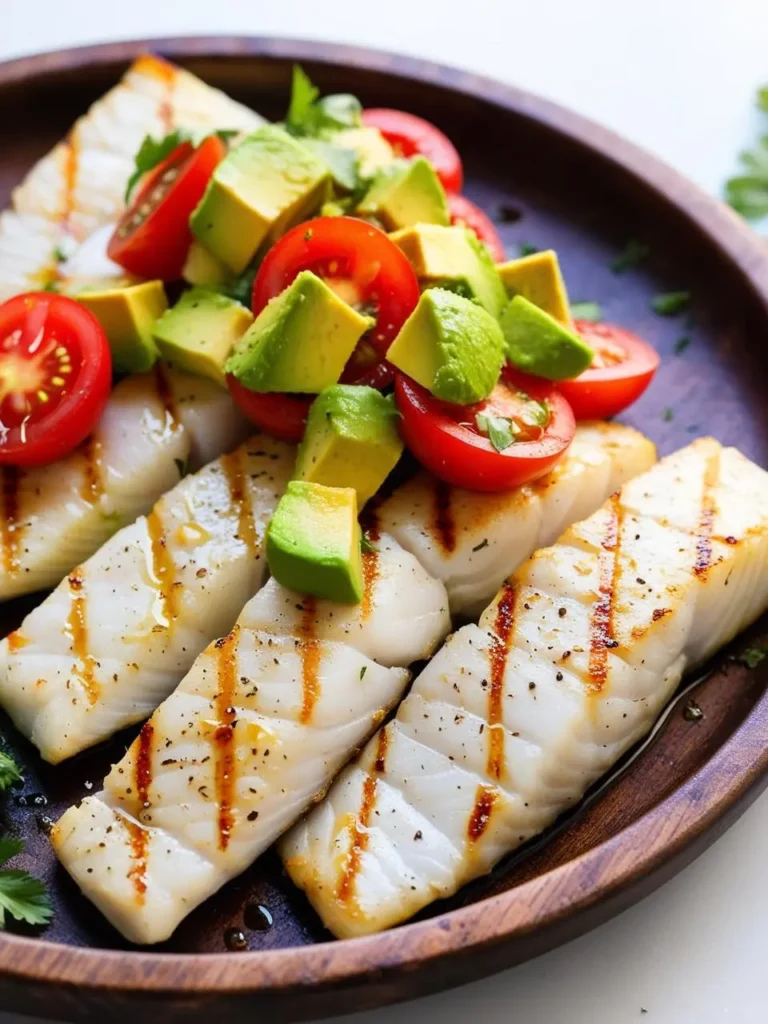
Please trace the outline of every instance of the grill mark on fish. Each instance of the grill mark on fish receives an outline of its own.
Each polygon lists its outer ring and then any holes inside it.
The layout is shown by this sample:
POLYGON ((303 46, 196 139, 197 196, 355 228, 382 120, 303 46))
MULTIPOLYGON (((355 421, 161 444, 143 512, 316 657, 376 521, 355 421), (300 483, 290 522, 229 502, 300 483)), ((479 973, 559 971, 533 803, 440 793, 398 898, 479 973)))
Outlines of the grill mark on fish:
POLYGON ((600 692, 607 681, 608 665, 608 651, 619 646, 614 636, 614 601, 620 582, 621 570, 620 566, 621 534, 625 511, 620 500, 620 493, 615 493, 610 500, 607 526, 601 543, 602 549, 599 556, 598 600, 593 606, 590 623, 590 649, 588 669, 589 687, 592 692, 600 692))
POLYGON ((467 836, 470 842, 475 843, 480 839, 488 827, 496 797, 496 791, 488 787, 480 785, 477 790, 474 807, 470 816, 467 828, 467 836))
POLYGON ((505 766, 505 740, 503 728, 503 682, 510 645, 514 629, 516 596, 517 592, 513 584, 508 581, 503 584, 500 598, 497 605, 493 636, 490 651, 490 685, 488 701, 489 744, 487 770, 490 776, 498 780, 502 777, 505 766))
POLYGON ((456 547, 456 525, 454 520, 451 500, 452 496, 452 489, 450 485, 440 480, 435 480, 433 486, 433 497, 434 505, 432 526, 435 535, 439 543, 447 553, 452 553, 456 547))
POLYGON ((70 639, 75 660, 72 671, 82 684, 91 705, 96 703, 100 695, 100 688, 95 678, 96 662, 88 650, 87 606, 86 593, 84 588, 85 578, 83 567, 79 567, 72 572, 68 578, 68 583, 70 594, 70 609, 65 630, 66 635, 70 639))
POLYGON ((148 567, 150 580, 157 592, 154 613, 157 624, 170 630, 176 617, 175 580, 175 565, 167 543, 164 525, 156 508, 146 518, 149 541, 149 563, 148 567))
POLYGON ((155 365, 154 372, 156 393, 159 400, 163 406, 166 414, 167 425, 172 429, 176 429, 180 424, 180 420, 174 394, 167 374, 162 362, 158 361, 155 365))
POLYGON ((715 499, 715 491, 719 480, 720 450, 718 449, 708 457, 705 468, 702 487, 701 507, 697 532, 696 553, 694 572, 699 579, 705 579, 712 564, 712 536, 714 523, 717 512, 717 507, 715 499))
MULTIPOLYGON (((368 845, 369 837, 368 828, 376 797, 377 780, 375 776, 367 774, 364 781, 362 798, 360 808, 352 826, 352 840, 347 860, 337 892, 337 897, 341 902, 348 903, 353 898, 356 880, 362 863, 362 857, 368 845)), ((376 774, 382 774, 385 770, 385 763, 388 739, 385 728, 378 732, 377 749, 374 764, 376 774)))
POLYGON ((236 625, 230 634, 216 641, 214 645, 217 652, 217 693, 215 697, 215 706, 218 725, 213 734, 215 746, 215 785, 218 810, 218 846, 221 851, 227 850, 235 822, 233 804, 236 776, 236 754, 234 740, 236 713, 233 703, 236 686, 235 658, 239 629, 236 625))
POLYGON ((20 631, 13 631, 7 636, 7 640, 9 653, 15 653, 29 645, 32 641, 22 635, 20 631))
POLYGON ((0 522, 0 539, 2 543, 2 563, 4 572, 9 576, 16 576, 20 569, 20 543, 24 526, 19 522, 20 504, 19 499, 20 485, 23 478, 23 470, 15 466, 6 465, 1 467, 2 473, 2 518, 0 522))
POLYGON ((316 599, 311 596, 306 596, 303 603, 302 618, 299 628, 300 634, 298 650, 301 661, 302 675, 302 706, 298 721, 305 725, 311 721, 314 709, 320 694, 319 669, 321 654, 320 644, 315 635, 316 615, 316 599))
POLYGON ((144 905, 147 888, 147 877, 149 834, 147 830, 127 817, 123 817, 123 823, 127 831, 131 852, 132 865, 127 876, 132 880, 136 896, 137 905, 144 905))
POLYGON ((165 88, 158 109, 158 114, 166 134, 170 134, 175 128, 175 114, 173 104, 173 100, 177 76, 177 70, 167 62, 159 60, 156 63, 156 74, 163 80, 165 88))
POLYGON ((82 498, 94 506, 104 493, 102 454, 102 444, 95 436, 91 436, 83 444, 81 450, 84 457, 84 479, 81 491, 82 498))
POLYGON ((361 517, 361 525, 364 536, 371 546, 364 549, 362 553, 363 593, 361 604, 361 616, 363 621, 367 620, 371 613, 373 606, 373 596, 376 583, 379 577, 379 552, 376 546, 380 539, 380 526, 378 514, 379 504, 375 498, 368 503, 361 517))
POLYGON ((137 741, 138 747, 135 768, 135 776, 136 790, 140 811, 149 807, 149 791, 152 783, 153 773, 152 757, 153 753, 152 747, 153 743, 154 729, 151 721, 147 721, 142 728, 137 741))
POLYGON ((236 512, 238 519, 238 537, 253 555, 257 552, 259 541, 254 521, 252 505, 248 491, 243 464, 243 454, 241 448, 222 456, 222 463, 229 490, 231 508, 236 512))

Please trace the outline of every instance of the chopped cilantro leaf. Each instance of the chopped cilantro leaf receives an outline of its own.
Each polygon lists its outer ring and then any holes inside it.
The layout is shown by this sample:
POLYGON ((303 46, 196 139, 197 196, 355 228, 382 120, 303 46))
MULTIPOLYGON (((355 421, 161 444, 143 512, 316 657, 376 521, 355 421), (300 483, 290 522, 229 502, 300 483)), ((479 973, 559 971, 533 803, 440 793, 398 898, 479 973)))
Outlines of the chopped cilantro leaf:
POLYGON ((521 242, 519 245, 519 253, 520 257, 525 257, 536 253, 539 251, 538 247, 530 243, 526 242, 521 242))
POLYGON ((671 422, 674 418, 674 409, 670 407, 665 407, 662 413, 662 420, 665 422, 671 422))
POLYGON ((359 156, 353 150, 334 145, 330 142, 318 139, 303 139, 304 145, 312 149, 321 160, 327 165, 336 184, 348 191, 354 191, 361 186, 361 178, 359 166, 359 156))
POLYGON ((650 246, 635 239, 631 239, 627 244, 622 252, 617 255, 611 264, 612 271, 616 274, 621 274, 640 265, 646 259, 650 253, 650 246))
POLYGON ((689 336, 681 336, 676 342, 674 346, 674 355, 680 355, 689 347, 691 340, 689 336))
POLYGON ((579 302, 574 302, 570 304, 571 313, 574 318, 592 322, 597 322, 603 320, 603 314, 601 306, 597 303, 592 301, 583 301, 579 302))
POLYGON ((360 671, 359 677, 361 681, 363 679, 365 675, 367 670, 367 666, 363 666, 360 671))
POLYGON ((0 929, 4 928, 6 923, 6 914, 18 921, 22 921, 31 925, 42 925, 47 923, 52 915, 52 909, 43 883, 24 871, 3 868, 7 861, 21 853, 24 845, 19 839, 2 838, 0 842, 0 929))
POLYGON ((134 159, 135 163, 135 168, 127 183, 125 195, 125 202, 129 201, 132 191, 142 176, 159 165, 182 143, 189 140, 188 134, 181 130, 176 130, 158 141, 150 136, 146 135, 134 159))
POLYGON ((290 103, 286 121, 287 126, 291 129, 300 130, 307 121, 310 116, 312 108, 320 93, 319 89, 313 84, 299 64, 293 64, 292 85, 290 103))
POLYGON ((21 781, 22 777, 21 771, 11 756, 5 752, 0 750, 0 792, 2 792, 10 787, 15 782, 21 781))
POLYGON ((671 292, 659 294, 654 297, 651 304, 653 311, 661 316, 673 317, 678 315, 686 309, 690 301, 690 293, 686 291, 671 292))
POLYGON ((335 94, 319 99, 320 92, 299 65, 294 65, 293 73, 291 99, 284 127, 294 135, 316 137, 346 128, 360 126, 362 122, 362 106, 357 98, 349 94, 335 94))
POLYGON ((362 552, 366 553, 370 553, 375 552, 376 548, 364 532, 361 539, 361 548, 362 552))
POLYGON ((751 669, 755 668, 764 660, 768 657, 768 651, 761 648, 749 648, 742 652, 738 659, 741 662, 751 669))
POLYGON ((519 429, 513 421, 505 417, 495 416, 484 413, 477 413, 476 418, 477 429, 488 438, 496 451, 501 452, 514 443, 519 429))

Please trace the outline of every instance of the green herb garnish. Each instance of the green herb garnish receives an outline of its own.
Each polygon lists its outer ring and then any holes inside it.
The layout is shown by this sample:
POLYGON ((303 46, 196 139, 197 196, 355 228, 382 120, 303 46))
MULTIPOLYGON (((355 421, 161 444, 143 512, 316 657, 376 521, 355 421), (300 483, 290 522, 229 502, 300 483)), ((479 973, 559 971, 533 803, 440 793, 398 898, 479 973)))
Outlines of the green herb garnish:
POLYGON ((590 322, 597 322, 603 320, 603 314, 601 306, 597 302, 589 301, 583 301, 579 302, 574 302, 570 304, 570 310, 572 315, 575 319, 579 319, 590 322))
POLYGON ((659 294, 652 299, 651 306, 654 312, 661 316, 669 317, 673 317, 678 315, 686 309, 690 301, 690 293, 686 291, 678 291, 659 294))
POLYGON ((22 780, 22 774, 18 766, 11 756, 5 752, 0 750, 0 793, 6 790, 13 784, 22 780))
POLYGON ((367 670, 367 666, 363 666, 360 671, 359 676, 361 682, 365 675, 367 670))
POLYGON ((362 106, 357 98, 349 94, 333 94, 319 99, 320 91, 312 82, 300 66, 296 64, 293 68, 291 99, 284 126, 293 134, 302 136, 319 137, 347 128, 358 127, 362 124, 362 106))
POLYGON ((676 342, 673 350, 675 355, 680 355, 689 347, 691 340, 689 336, 681 336, 676 342))
POLYGON ((622 252, 617 255, 611 264, 612 271, 616 274, 621 274, 640 265, 646 259, 650 253, 650 246, 635 239, 631 239, 627 244, 622 252))
POLYGON ((361 539, 361 549, 363 553, 373 553, 376 549, 374 545, 365 533, 363 533, 361 539))
POLYGON ((674 418, 674 409, 671 407, 665 407, 662 413, 662 417, 661 417, 664 422, 671 422, 674 418))
POLYGON ((359 156, 353 150, 334 145, 330 142, 319 139, 309 138, 303 140, 304 145, 313 150, 319 158, 325 162, 329 169, 335 183, 345 190, 353 192, 361 187, 362 183, 359 156))
MULTIPOLYGON (((743 173, 730 178, 725 184, 725 197, 727 202, 747 220, 759 220, 768 214, 768 136, 760 136, 753 148, 740 153, 739 157, 743 173)), ((768 87, 764 87, 757 92, 757 107, 768 114, 768 87)))
POLYGON ((4 864, 23 851, 23 842, 17 839, 4 838, 0 840, 0 930, 6 926, 6 915, 30 925, 44 925, 51 919, 53 912, 45 887, 41 881, 31 876, 25 871, 5 868, 4 864))
POLYGON ((739 656, 738 660, 751 669, 755 668, 764 660, 768 657, 768 651, 760 648, 748 648, 739 656))
POLYGON ((503 451, 514 443, 520 427, 508 418, 485 413, 477 413, 476 418, 477 429, 483 434, 488 437, 493 447, 499 452, 503 451))
POLYGON ((537 253, 540 249, 536 246, 527 242, 521 242, 519 245, 519 253, 520 257, 525 257, 537 253))
POLYGON ((139 149, 134 158, 135 168, 128 181, 125 193, 125 203, 129 201, 132 191, 143 175, 152 170, 165 160, 178 146, 189 139, 189 134, 181 130, 175 130, 158 141, 149 135, 145 136, 139 149))

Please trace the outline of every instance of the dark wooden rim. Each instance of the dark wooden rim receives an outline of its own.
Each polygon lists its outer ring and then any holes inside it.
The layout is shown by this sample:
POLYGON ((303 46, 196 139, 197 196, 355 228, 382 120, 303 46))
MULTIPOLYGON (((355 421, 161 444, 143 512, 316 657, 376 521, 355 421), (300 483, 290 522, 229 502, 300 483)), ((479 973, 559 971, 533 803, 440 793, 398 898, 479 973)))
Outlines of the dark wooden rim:
MULTIPOLYGON (((664 866, 682 867, 700 837, 727 814, 735 815, 756 792, 768 769, 768 748, 764 743, 768 721, 768 697, 765 693, 743 724, 697 774, 659 805, 620 834, 577 859, 508 892, 438 917, 369 938, 246 954, 175 955, 76 948, 10 935, 0 935, 0 974, 31 982, 72 985, 80 989, 161 994, 283 992, 355 983, 375 971, 380 978, 448 961, 470 947, 488 948, 541 931, 615 897, 664 866), (621 853, 628 848, 639 852, 628 858, 621 853)), ((768 249, 734 213, 657 159, 609 131, 550 102, 484 77, 417 60, 349 46, 278 39, 217 37, 142 40, 80 48, 29 57, 0 64, 0 87, 34 79, 45 73, 128 60, 148 48, 171 58, 243 55, 305 60, 379 70, 399 77, 453 88, 545 125, 621 169, 687 217, 741 272, 768 311, 768 249)))

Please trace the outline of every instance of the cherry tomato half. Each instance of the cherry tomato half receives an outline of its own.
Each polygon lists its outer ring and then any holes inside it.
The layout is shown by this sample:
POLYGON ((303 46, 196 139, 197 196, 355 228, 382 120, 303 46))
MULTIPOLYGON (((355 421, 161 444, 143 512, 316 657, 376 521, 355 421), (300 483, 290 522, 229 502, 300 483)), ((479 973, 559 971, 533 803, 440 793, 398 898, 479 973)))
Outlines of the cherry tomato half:
POLYGON ((575 379, 558 382, 558 388, 567 399, 577 419, 603 419, 616 415, 638 399, 648 386, 659 365, 659 355, 651 346, 636 335, 615 325, 577 320, 574 326, 583 339, 596 353, 592 366, 575 379))
POLYGON ((192 238, 189 223, 190 215, 198 204, 216 167, 226 154, 226 145, 218 135, 210 135, 195 149, 190 141, 182 143, 141 182, 136 196, 118 224, 108 246, 108 257, 136 276, 149 279, 175 280, 180 276, 192 238))
POLYGON ((363 111, 362 117, 364 125, 377 128, 398 154, 407 157, 422 155, 431 162, 447 192, 460 192, 463 182, 463 172, 462 163, 457 150, 443 132, 426 120, 411 114, 397 110, 382 108, 371 108, 363 111))
POLYGON ((407 447, 423 465, 441 479, 455 486, 478 491, 505 491, 544 475, 566 451, 574 436, 575 422, 569 404, 550 383, 507 369, 487 401, 465 407, 451 405, 435 398, 426 390, 407 377, 397 373, 395 380, 396 403, 401 414, 400 430, 407 447), (519 432, 517 440, 499 452, 491 443, 488 437, 478 429, 476 417, 481 413, 513 420, 519 432), (525 410, 534 404, 548 410, 548 421, 542 426, 531 425, 525 410))
POLYGON ((315 395, 298 395, 282 393, 263 393, 251 391, 230 374, 226 379, 234 400, 246 417, 255 425, 270 435, 284 441, 298 443, 302 440, 310 407, 314 399, 315 395))
POLYGON ((49 463, 65 455, 83 441, 93 430, 106 404, 111 389, 111 354, 106 336, 97 319, 79 303, 63 296, 43 292, 18 295, 0 306, 0 464, 31 465, 49 463))
POLYGON ((448 195, 448 201, 452 224, 465 226, 474 232, 487 247, 496 262, 502 262, 507 258, 502 241, 492 221, 478 206, 462 195, 448 195))

